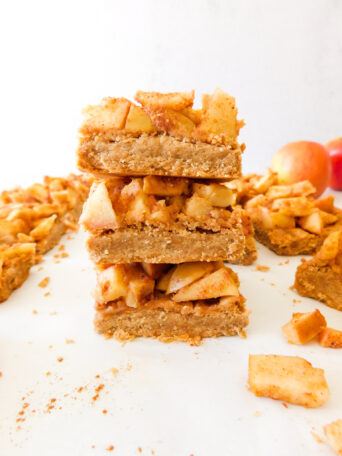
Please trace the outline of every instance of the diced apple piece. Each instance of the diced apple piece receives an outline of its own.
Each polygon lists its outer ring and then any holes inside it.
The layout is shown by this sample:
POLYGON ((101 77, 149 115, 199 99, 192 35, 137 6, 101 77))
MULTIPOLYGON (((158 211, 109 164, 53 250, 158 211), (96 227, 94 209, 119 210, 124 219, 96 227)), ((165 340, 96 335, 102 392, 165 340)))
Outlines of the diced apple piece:
POLYGON ((143 301, 146 298, 153 293, 155 284, 154 280, 149 277, 143 270, 140 265, 125 265, 128 282, 128 292, 126 296, 126 304, 130 307, 138 307, 143 301))
POLYGON ((277 174, 272 171, 268 168, 263 176, 258 176, 258 178, 253 181, 253 186, 254 190, 261 194, 262 194, 266 193, 269 188, 277 182, 277 174))
POLYGON ((142 189, 143 187, 143 180, 139 178, 135 178, 127 185, 123 189, 120 196, 120 206, 126 210, 126 215, 125 213, 126 221, 129 223, 141 222, 145 220, 146 214, 150 213, 150 202, 149 198, 154 198, 145 194, 142 189))
POLYGON ((204 184, 194 183, 193 186, 194 191, 200 196, 208 200, 213 206, 222 207, 226 208, 227 207, 233 205, 235 201, 235 197, 233 191, 223 185, 213 183, 211 184, 204 184))
POLYGON ((236 284, 227 268, 222 268, 202 278, 179 290, 173 297, 174 301, 179 302, 198 300, 211 299, 226 296, 239 296, 239 291, 236 284))
POLYGON ((170 279, 176 267, 173 267, 165 274, 161 277, 157 283, 156 288, 156 289, 165 293, 168 288, 170 279))
POLYGON ((30 231, 29 235, 35 240, 40 240, 46 237, 51 231, 55 223, 57 216, 58 215, 54 214, 49 217, 44 219, 38 223, 34 229, 30 231))
POLYGON ((105 98, 100 105, 87 107, 84 111, 86 118, 82 129, 91 129, 106 130, 110 129, 121 130, 124 126, 128 113, 131 104, 130 101, 123 98, 105 98))
POLYGON ((315 188, 309 181, 305 180, 305 181, 298 182, 290 185, 274 185, 267 191, 266 196, 273 199, 291 197, 307 196, 312 195, 316 192, 315 188))
POLYGON ((209 216, 211 211, 213 208, 212 204, 206 199, 201 197, 196 194, 193 194, 190 198, 186 200, 185 209, 185 214, 189 216, 190 217, 197 218, 201 218, 209 216))
POLYGON ((324 240, 322 247, 320 249, 317 254, 317 257, 322 260, 331 260, 335 258, 338 254, 339 253, 339 249, 341 233, 340 231, 335 231, 331 233, 330 233, 328 237, 324 240))
POLYGON ((84 206, 82 214, 80 218, 80 223, 87 229, 91 231, 100 230, 114 229, 118 227, 118 220, 113 208, 112 202, 109 197, 107 188, 105 182, 101 182, 99 183, 94 183, 92 187, 87 201, 84 206))
POLYGON ((322 331, 319 335, 319 344, 324 347, 331 348, 342 348, 342 331, 326 327, 322 331))
POLYGON ((291 228, 295 228, 295 218, 292 216, 283 214, 281 213, 275 212, 270 214, 272 225, 274 227, 290 229, 291 228))
POLYGON ((203 113, 201 121, 194 132, 194 137, 200 140, 206 140, 216 136, 221 137, 226 141, 235 140, 239 131, 239 126, 237 120, 237 110, 235 104, 235 99, 225 93, 220 89, 216 89, 212 95, 205 95, 202 100, 203 108, 203 113))
POLYGON ((161 93, 155 92, 150 92, 138 91, 135 96, 135 100, 145 107, 164 108, 179 111, 192 106, 194 99, 194 91, 188 92, 161 93))
POLYGON ((334 204, 335 200, 334 196, 330 195, 325 198, 318 200, 315 201, 315 207, 321 210, 329 213, 333 213, 335 209, 335 208, 334 204))
POLYGON ((155 264, 142 262, 141 265, 144 271, 153 279, 158 279, 170 268, 170 264, 155 264))
POLYGON ((300 227, 305 230, 311 233, 316 234, 318 235, 322 233, 323 227, 324 229, 323 221, 319 212, 318 211, 303 217, 299 217, 297 221, 300 227))
POLYGON ((288 343, 293 344, 304 344, 309 341, 316 337, 327 325, 326 321, 324 317, 317 308, 314 312, 306 313, 294 313, 291 321, 286 324, 281 328, 286 338, 288 343))
POLYGON ((334 214, 329 213, 321 210, 319 210, 319 213, 322 219, 324 227, 326 225, 334 224, 333 223, 337 222, 338 218, 338 216, 334 214))
POLYGON ((329 389, 324 374, 324 370, 312 367, 311 363, 302 358, 293 356, 269 355, 249 355, 249 380, 250 390, 257 396, 261 396, 283 401, 310 408, 314 408, 322 406, 327 400, 330 394, 329 389))
POLYGON ((131 104, 126 121, 124 126, 124 130, 128 132, 139 133, 150 133, 154 131, 154 127, 150 118, 141 107, 131 104))
POLYGON ((190 108, 185 108, 180 111, 180 113, 187 117, 193 122, 197 125, 200 123, 203 112, 202 110, 196 110, 189 107, 190 108))
POLYGON ((95 291, 95 297, 98 302, 103 303, 109 302, 126 296, 128 289, 126 278, 125 267, 124 265, 112 265, 105 269, 97 272, 97 285, 95 291))
POLYGON ((197 280, 210 272, 214 270, 214 264, 210 262, 191 262, 187 263, 184 263, 177 265, 170 279, 167 289, 167 294, 173 293, 197 280))
POLYGON ((275 211, 279 211, 284 214, 299 217, 309 215, 313 213, 314 207, 313 202, 305 197, 296 197, 292 198, 284 198, 275 200, 272 204, 272 209, 275 211))
POLYGON ((340 456, 342 455, 342 419, 341 419, 324 426, 324 432, 327 439, 330 445, 337 455, 340 456))
POLYGON ((182 178, 166 177, 152 176, 148 176, 144 178, 143 189, 144 193, 153 195, 162 196, 175 196, 185 194, 189 191, 188 190, 189 184, 187 179, 182 178))
POLYGON ((262 205, 265 204, 266 200, 266 199, 265 195, 260 194, 256 196, 247 201, 245 205, 245 208, 248 209, 254 208, 262 205))
POLYGON ((156 127, 158 131, 166 132, 170 135, 175 137, 186 138, 184 137, 190 138, 195 127, 194 122, 179 112, 169 109, 158 109, 147 107, 146 111, 155 127, 156 127))

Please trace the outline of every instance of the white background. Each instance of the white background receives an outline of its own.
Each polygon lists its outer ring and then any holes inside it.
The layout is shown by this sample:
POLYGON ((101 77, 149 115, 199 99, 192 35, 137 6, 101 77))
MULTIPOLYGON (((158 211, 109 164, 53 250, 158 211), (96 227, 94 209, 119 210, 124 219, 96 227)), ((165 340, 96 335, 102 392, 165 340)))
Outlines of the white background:
POLYGON ((60 0, 55 2, 43 0, 2 0, 0 14, 1 69, 0 73, 1 153, 1 187, 28 182, 45 174, 62 175, 75 168, 74 156, 81 109, 89 103, 96 103, 104 96, 132 96, 137 89, 168 91, 195 88, 198 95, 219 86, 236 97, 241 117, 245 118, 247 125, 242 131, 242 139, 248 144, 244 159, 245 171, 262 171, 278 148, 288 141, 306 139, 324 142, 342 134, 342 0, 168 0, 60 0))

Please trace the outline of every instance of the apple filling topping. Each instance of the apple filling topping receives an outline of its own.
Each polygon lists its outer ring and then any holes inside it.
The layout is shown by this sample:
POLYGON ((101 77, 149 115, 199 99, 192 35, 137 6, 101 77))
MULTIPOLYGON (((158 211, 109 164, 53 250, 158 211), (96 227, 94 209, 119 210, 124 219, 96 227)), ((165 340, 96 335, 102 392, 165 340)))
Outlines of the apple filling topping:
POLYGON ((97 267, 97 285, 95 291, 95 298, 100 305, 119 300, 123 301, 128 307, 138 307, 153 299, 166 298, 180 304, 193 301, 206 301, 206 303, 219 303, 228 297, 239 298, 239 281, 237 275, 221 262, 195 262, 175 265, 167 264, 149 264, 145 263, 121 264, 97 267))
POLYGON ((314 257, 313 256, 314 260, 320 264, 325 265, 330 265, 334 271, 340 274, 342 271, 342 231, 338 230, 330 233, 324 241, 321 247, 314 257))
POLYGON ((287 230, 295 228, 299 228, 312 234, 322 235, 327 226, 335 224, 339 219, 338 211, 334 205, 334 198, 330 196, 320 200, 315 200, 314 195, 316 191, 315 187, 308 181, 304 181, 288 185, 279 185, 277 174, 269 170, 262 176, 252 175, 226 183, 226 185, 237 193, 237 202, 244 205, 251 217, 253 222, 259 224, 264 230, 283 229, 287 230))
POLYGON ((26 189, 16 188, 10 191, 3 191, 0 195, 0 245, 12 246, 22 243, 25 247, 29 243, 34 243, 44 239, 50 234, 58 220, 62 220, 66 226, 70 227, 73 219, 70 215, 80 201, 85 199, 89 188, 89 184, 85 178, 71 175, 68 179, 45 177, 43 185, 37 183, 26 189))
POLYGON ((105 134, 109 132, 119 135, 166 134, 183 140, 198 141, 221 145, 230 145, 235 144, 240 128, 244 125, 243 121, 237 121, 237 109, 235 105, 235 99, 217 88, 212 95, 205 94, 202 98, 202 108, 198 110, 193 109, 194 97, 194 91, 181 93, 170 93, 164 94, 156 92, 148 92, 138 91, 134 98, 141 106, 136 105, 125 98, 105 98, 100 105, 90 106, 85 110, 85 120, 81 129, 81 133, 86 136, 99 133, 105 134))
POLYGON ((223 184, 178 178, 148 176, 143 178, 114 178, 94 183, 90 192, 87 202, 84 207, 81 222, 88 231, 106 230, 114 230, 119 227, 143 223, 153 225, 169 225, 174 222, 187 223, 190 219, 205 227, 229 226, 231 214, 231 207, 236 204, 234 192, 223 184))

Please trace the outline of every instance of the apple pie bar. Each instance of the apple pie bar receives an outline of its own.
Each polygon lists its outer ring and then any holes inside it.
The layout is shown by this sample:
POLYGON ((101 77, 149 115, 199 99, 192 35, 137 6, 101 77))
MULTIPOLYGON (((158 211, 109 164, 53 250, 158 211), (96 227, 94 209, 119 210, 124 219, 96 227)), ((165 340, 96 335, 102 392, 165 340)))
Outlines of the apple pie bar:
POLYGON ((244 305, 245 300, 239 292, 239 280, 235 273, 221 262, 191 262, 176 265, 168 264, 134 263, 97 266, 97 283, 95 292, 96 304, 95 329, 101 334, 121 340, 130 340, 136 337, 148 337, 157 338, 165 342, 182 341, 197 345, 203 338, 236 335, 244 336, 244 329, 248 323, 248 312, 244 305))
POLYGON ((250 175, 241 179, 233 180, 227 184, 230 188, 237 192, 237 202, 243 205, 251 217, 255 231, 256 239, 279 255, 288 255, 311 254, 316 252, 330 232, 340 228, 342 224, 342 211, 334 207, 334 196, 329 196, 320 200, 314 200, 315 189, 309 181, 304 181, 288 185, 279 185, 276 172, 267 171, 264 176, 250 175))
POLYGON ((342 311, 342 230, 331 232, 325 240, 322 246, 313 258, 308 261, 304 261, 297 269, 294 287, 300 295, 313 298, 323 302, 327 305, 336 309, 342 311))
POLYGON ((237 111, 234 98, 217 88, 212 95, 202 95, 202 109, 193 109, 194 92, 160 94, 156 92, 146 92, 138 91, 135 96, 136 104, 124 98, 105 98, 100 104, 86 108, 84 121, 80 131, 81 136, 78 152, 78 165, 81 170, 95 174, 107 174, 135 176, 154 175, 199 178, 233 178, 241 175, 241 157, 244 147, 238 144, 237 139, 243 121, 237 120, 237 111))
POLYGON ((226 187, 224 183, 194 179, 153 176, 142 177, 117 177, 94 182, 81 218, 81 222, 90 235, 87 243, 91 258, 94 262, 103 264, 137 262, 160 263, 179 263, 195 261, 209 261, 224 260, 232 263, 249 264, 255 260, 257 255, 253 234, 253 228, 248 215, 241 207, 235 205, 235 196, 232 190, 226 187))
POLYGON ((80 176, 71 175, 66 178, 59 178, 45 177, 43 184, 37 183, 25 189, 19 187, 9 191, 3 191, 0 195, 0 302, 5 300, 26 278, 32 265, 39 261, 40 256, 55 246, 68 228, 76 229, 79 216, 81 212, 83 203, 89 193, 90 179, 80 176))

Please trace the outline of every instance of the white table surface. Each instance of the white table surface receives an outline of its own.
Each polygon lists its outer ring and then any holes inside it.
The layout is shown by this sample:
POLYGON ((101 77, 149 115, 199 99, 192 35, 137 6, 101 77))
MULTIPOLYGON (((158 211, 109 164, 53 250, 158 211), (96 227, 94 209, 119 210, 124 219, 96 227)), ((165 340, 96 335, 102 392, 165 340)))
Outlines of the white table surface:
POLYGON ((114 454, 119 456, 150 455, 162 456, 271 455, 333 455, 332 450, 324 443, 318 443, 312 432, 323 438, 322 426, 342 416, 342 350, 324 349, 315 342, 302 346, 287 345, 280 327, 291 318, 292 312, 307 312, 318 308, 326 317, 329 326, 342 329, 342 313, 310 299, 302 298, 288 288, 293 284, 296 266, 300 263, 300 258, 291 258, 290 264, 282 264, 287 258, 277 256, 259 244, 258 264, 270 266, 269 272, 256 271, 254 266, 233 268, 240 276, 242 293, 247 299, 247 307, 252 310, 246 340, 236 337, 207 340, 199 347, 191 347, 183 343, 164 344, 157 341, 140 339, 124 345, 114 340, 107 340, 93 331, 93 300, 91 296, 95 276, 84 246, 85 235, 81 232, 70 240, 62 239, 70 256, 56 263, 57 247, 46 256, 43 262, 32 269, 29 279, 0 308, 0 454, 8 456, 25 455, 69 456, 114 454), (279 401, 256 397, 246 389, 249 353, 266 353, 302 356, 316 366, 324 369, 332 396, 322 408, 312 410, 292 405, 285 406, 279 401), (51 278, 46 289, 36 286, 46 275, 51 278), (99 385, 104 385, 97 400, 93 400, 99 385))

